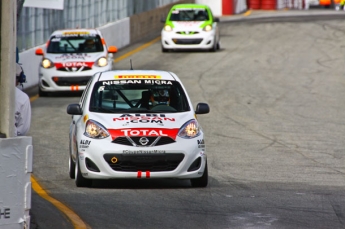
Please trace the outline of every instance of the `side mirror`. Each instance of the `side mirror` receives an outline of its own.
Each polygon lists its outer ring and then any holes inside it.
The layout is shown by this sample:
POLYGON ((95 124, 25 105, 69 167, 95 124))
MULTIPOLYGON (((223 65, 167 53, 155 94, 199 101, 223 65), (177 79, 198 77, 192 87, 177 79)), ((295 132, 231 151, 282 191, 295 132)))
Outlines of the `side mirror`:
POLYGON ((116 46, 109 46, 108 49, 109 54, 110 53, 114 53, 118 52, 118 50, 116 46))
POLYGON ((82 111, 80 105, 78 104, 69 104, 67 108, 67 113, 71 115, 82 115, 82 111))
POLYGON ((38 55, 44 55, 43 49, 42 48, 38 48, 35 50, 35 54, 38 55))
POLYGON ((198 114, 205 114, 209 113, 210 109, 208 105, 209 104, 203 103, 198 103, 196 107, 195 113, 198 114))
POLYGON ((215 17, 214 20, 214 22, 220 22, 220 19, 215 17))

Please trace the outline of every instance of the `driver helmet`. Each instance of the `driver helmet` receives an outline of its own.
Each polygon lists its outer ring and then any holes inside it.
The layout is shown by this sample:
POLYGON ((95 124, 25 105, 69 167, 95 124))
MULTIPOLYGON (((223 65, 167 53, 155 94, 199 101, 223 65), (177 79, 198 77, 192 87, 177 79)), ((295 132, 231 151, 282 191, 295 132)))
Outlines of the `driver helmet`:
POLYGON ((85 42, 85 47, 90 49, 94 48, 95 42, 93 39, 87 39, 85 42))
POLYGON ((158 105, 165 105, 169 106, 170 102, 170 100, 169 91, 165 89, 163 90, 158 90, 153 92, 151 96, 151 101, 153 106, 158 105))

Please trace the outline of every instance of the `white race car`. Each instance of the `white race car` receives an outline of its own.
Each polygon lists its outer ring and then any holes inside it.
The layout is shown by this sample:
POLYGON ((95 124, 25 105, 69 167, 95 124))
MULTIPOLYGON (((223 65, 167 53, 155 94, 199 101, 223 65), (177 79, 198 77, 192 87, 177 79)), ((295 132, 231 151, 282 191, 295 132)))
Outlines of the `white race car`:
POLYGON ((161 32, 161 40, 162 52, 166 52, 170 50, 181 49, 198 49, 214 51, 220 48, 220 38, 218 22, 219 22, 219 18, 214 17, 210 9, 207 5, 195 4, 178 4, 173 6, 167 16, 166 20, 162 20, 165 24, 161 32))
POLYGON ((209 106, 205 103, 198 103, 195 110, 180 79, 173 72, 148 70, 114 70, 95 74, 88 83, 81 97, 79 104, 69 104, 66 112, 72 116, 69 135, 70 141, 69 176, 75 181, 77 187, 86 187, 91 186, 94 179, 115 179, 126 178, 141 179, 165 178, 190 179, 192 187, 205 187, 208 183, 208 175, 206 151, 205 146, 204 133, 197 118, 197 114, 205 114, 209 112, 209 106))
POLYGON ((36 49, 36 55, 42 56, 41 63, 39 69, 39 95, 42 96, 47 95, 48 92, 73 91, 80 91, 84 90, 87 83, 91 76, 97 72, 109 70, 113 69, 113 53, 117 53, 117 49, 114 45, 107 48, 104 38, 98 29, 73 29, 71 30, 58 30, 52 33, 48 41, 44 50, 41 48, 36 49))

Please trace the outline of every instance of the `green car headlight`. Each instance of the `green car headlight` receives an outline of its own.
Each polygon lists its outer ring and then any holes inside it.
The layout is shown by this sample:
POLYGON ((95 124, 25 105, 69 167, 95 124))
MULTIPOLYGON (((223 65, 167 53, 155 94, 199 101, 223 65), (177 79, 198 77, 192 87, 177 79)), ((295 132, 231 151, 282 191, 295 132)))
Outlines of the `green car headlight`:
POLYGON ((172 31, 172 27, 169 25, 165 25, 164 27, 164 31, 168 31, 168 32, 172 31))
POLYGON ((207 32, 212 30, 212 25, 206 25, 203 30, 207 32))

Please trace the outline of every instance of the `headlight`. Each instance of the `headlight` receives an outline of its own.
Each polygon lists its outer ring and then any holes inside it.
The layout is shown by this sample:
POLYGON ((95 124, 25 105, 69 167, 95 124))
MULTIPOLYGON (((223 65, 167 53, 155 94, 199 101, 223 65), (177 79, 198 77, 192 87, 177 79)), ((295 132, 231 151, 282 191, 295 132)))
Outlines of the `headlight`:
POLYGON ((50 68, 54 67, 54 66, 53 62, 48 59, 47 60, 46 58, 42 60, 41 64, 43 68, 50 68))
POLYGON ((107 65, 108 63, 107 59, 104 57, 102 57, 98 59, 97 62, 96 62, 99 67, 103 67, 107 65))
POLYGON ((86 124, 86 126, 84 135, 88 137, 97 139, 101 139, 105 138, 109 136, 109 134, 106 128, 99 123, 93 120, 88 120, 86 124))
POLYGON ((197 120, 194 120, 194 119, 187 122, 183 125, 179 131, 178 135, 179 137, 188 139, 197 137, 198 136, 201 134, 201 129, 197 121, 197 120))
POLYGON ((206 25, 203 30, 208 32, 209 31, 213 30, 212 29, 212 25, 206 25))
POLYGON ((164 28, 164 30, 170 32, 168 31, 172 31, 172 27, 169 25, 165 25, 164 28))

